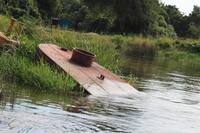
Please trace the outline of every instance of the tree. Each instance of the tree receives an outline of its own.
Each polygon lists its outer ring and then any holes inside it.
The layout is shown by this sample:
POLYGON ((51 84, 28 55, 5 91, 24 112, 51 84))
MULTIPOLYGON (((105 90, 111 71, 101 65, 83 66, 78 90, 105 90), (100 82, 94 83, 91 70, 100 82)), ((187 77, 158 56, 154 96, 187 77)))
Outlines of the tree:
POLYGON ((2 14, 6 14, 5 4, 4 0, 0 0, 0 11, 2 14))
POLYGON ((17 19, 24 16, 28 16, 33 17, 38 19, 40 18, 40 14, 38 10, 37 5, 35 0, 16 0, 18 1, 14 0, 4 0, 4 11, 5 15, 12 16, 17 19))
POLYGON ((193 10, 191 14, 189 14, 190 21, 191 21, 197 25, 200 25, 200 7, 196 6, 195 7, 194 5, 193 10))
POLYGON ((140 29, 140 31, 143 30, 148 27, 148 25, 151 21, 153 19, 151 16, 152 11, 153 11, 159 7, 159 3, 158 0, 114 0, 90 0, 81 0, 82 3, 87 5, 90 10, 97 13, 103 13, 109 16, 111 16, 118 21, 119 21, 120 30, 122 31, 124 30, 126 25, 128 25, 134 28, 140 29))
POLYGON ((156 12, 154 12, 154 21, 152 21, 152 22, 149 26, 146 34, 148 35, 159 36, 165 36, 175 38, 177 37, 176 31, 175 33, 173 26, 172 25, 167 23, 165 20, 164 16, 162 15, 160 15, 156 12))
POLYGON ((188 22, 188 28, 189 34, 187 35, 193 38, 200 38, 200 7, 196 6, 195 5, 191 14, 190 13, 187 20, 188 22))
POLYGON ((83 22, 85 18, 88 13, 87 7, 83 5, 77 0, 61 0, 61 2, 63 6, 61 10, 60 11, 60 17, 63 18, 67 18, 71 20, 72 20, 72 27, 76 30, 80 30, 80 29, 79 25, 83 22))
POLYGON ((175 7, 177 6, 167 5, 162 8, 166 11, 166 12, 168 15, 169 21, 167 22, 173 26, 175 30, 178 35, 181 34, 182 30, 182 26, 180 25, 183 20, 183 16, 178 9, 178 8, 175 7))
POLYGON ((38 4, 39 12, 41 13, 42 17, 44 20, 51 19, 53 17, 58 17, 58 16, 60 12, 58 11, 62 10, 62 5, 60 0, 36 0, 38 4))

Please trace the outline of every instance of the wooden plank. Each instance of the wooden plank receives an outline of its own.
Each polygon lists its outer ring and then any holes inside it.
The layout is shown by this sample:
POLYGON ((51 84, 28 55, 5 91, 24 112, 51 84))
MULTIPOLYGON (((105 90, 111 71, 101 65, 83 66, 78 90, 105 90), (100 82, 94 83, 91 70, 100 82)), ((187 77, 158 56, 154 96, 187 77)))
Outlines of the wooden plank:
MULTIPOLYGON (((39 50, 42 50, 42 54, 41 55, 41 51, 37 52, 38 53, 51 65, 56 64, 64 71, 69 74, 81 85, 83 85, 83 86, 90 94, 101 95, 108 95, 109 93, 104 90, 98 85, 91 80, 90 77, 86 76, 82 71, 77 70, 76 66, 68 61, 70 60, 65 58, 66 57, 61 56, 59 52, 56 51, 59 50, 60 52, 60 47, 59 47, 55 45, 40 45, 38 46, 39 50), (93 89, 89 91, 86 89, 89 88, 90 88, 91 84, 93 89)), ((72 53, 71 51, 67 51, 65 54, 69 55, 70 58, 72 53)))
POLYGON ((39 44, 38 49, 42 51, 44 54, 39 56, 46 56, 50 59, 46 59, 47 62, 52 62, 56 64, 62 68, 65 72, 70 74, 79 84, 83 85, 83 86, 90 94, 95 95, 116 94, 118 95, 131 94, 138 92, 136 89, 127 83, 119 77, 105 68, 94 62, 93 63, 91 67, 85 67, 77 64, 71 61, 70 60, 72 53, 72 52, 68 50, 66 51, 62 51, 60 47, 52 44, 39 44), (101 75, 105 76, 104 80, 99 79, 100 75, 101 75))
POLYGON ((0 44, 6 44, 19 43, 19 41, 18 40, 14 40, 11 36, 6 36, 4 33, 0 32, 0 44))

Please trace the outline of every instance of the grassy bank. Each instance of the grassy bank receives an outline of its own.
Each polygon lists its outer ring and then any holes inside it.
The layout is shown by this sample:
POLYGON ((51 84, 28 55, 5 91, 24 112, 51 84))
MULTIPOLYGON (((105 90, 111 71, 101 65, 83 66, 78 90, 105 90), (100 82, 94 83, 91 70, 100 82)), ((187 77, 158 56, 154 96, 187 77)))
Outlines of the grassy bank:
POLYGON ((200 61, 200 40, 186 39, 175 39, 164 37, 159 37, 155 38, 151 37, 133 36, 126 37, 119 35, 115 35, 113 40, 117 45, 118 43, 118 47, 122 52, 122 53, 129 56, 142 57, 155 57, 168 58, 181 60, 185 60, 200 61))
MULTIPOLYGON (((37 66, 34 62, 34 58, 38 44, 44 43, 53 44, 72 50, 75 47, 80 48, 93 53, 96 54, 95 62, 96 62, 118 75, 122 75, 120 67, 124 63, 120 59, 121 55, 140 57, 160 57, 177 59, 186 60, 191 60, 200 61, 200 54, 199 56, 200 49, 200 40, 184 39, 173 39, 165 37, 154 38, 152 37, 143 37, 139 35, 126 36, 118 35, 109 36, 107 35, 99 35, 83 33, 71 31, 61 31, 57 29, 51 29, 42 27, 34 26, 31 21, 26 21, 24 29, 19 39, 21 43, 17 45, 12 49, 1 51, 0 60, 0 67, 1 79, 14 81, 23 84, 33 85, 42 90, 46 90, 70 92, 75 89, 82 93, 81 87, 76 87, 77 85, 75 81, 68 75, 64 73, 60 73, 59 70, 50 68, 49 66, 42 61, 37 66)), ((0 15, 0 31, 6 32, 10 19, 0 15)), ((132 76, 128 78, 134 80, 130 81, 132 85, 136 79, 132 76)))
MULTIPOLYGON (((115 43, 111 42, 109 37, 105 36, 95 35, 91 34, 81 33, 70 31, 61 31, 57 29, 52 29, 41 27, 37 27, 27 22, 21 35, 18 39, 19 39, 21 43, 17 45, 12 49, 1 51, 0 60, 0 71, 2 80, 10 80, 22 84, 26 84, 35 86, 39 89, 44 90, 60 91, 69 92, 76 90, 79 92, 83 91, 81 86, 77 86, 76 82, 68 75, 64 73, 60 73, 59 69, 54 69, 50 68, 47 64, 42 61, 37 65, 34 63, 34 59, 36 52, 37 46, 42 43, 54 44, 71 50, 75 47, 80 48, 93 53, 96 54, 95 62, 96 62, 118 75, 122 75, 118 64, 118 60, 119 56, 117 54, 115 47, 116 47, 115 43)), ((0 20, 5 20, 7 23, 2 24, 4 28, 0 29, 0 31, 6 32, 8 25, 9 19, 2 16, 2 19, 0 16, 0 20)))

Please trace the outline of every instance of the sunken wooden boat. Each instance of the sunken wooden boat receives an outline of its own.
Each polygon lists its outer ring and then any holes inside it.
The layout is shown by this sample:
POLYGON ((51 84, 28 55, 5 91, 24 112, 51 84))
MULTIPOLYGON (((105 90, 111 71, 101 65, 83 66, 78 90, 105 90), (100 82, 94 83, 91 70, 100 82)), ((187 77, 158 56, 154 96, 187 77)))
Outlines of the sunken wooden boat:
POLYGON ((42 58, 52 66, 55 65, 59 66, 63 71, 67 73, 79 83, 89 94, 96 95, 118 95, 135 94, 138 92, 135 88, 107 69, 103 67, 97 63, 93 61, 96 56, 94 54, 81 49, 75 48, 71 51, 53 44, 39 44, 37 49, 35 61, 39 61, 41 57, 42 58))

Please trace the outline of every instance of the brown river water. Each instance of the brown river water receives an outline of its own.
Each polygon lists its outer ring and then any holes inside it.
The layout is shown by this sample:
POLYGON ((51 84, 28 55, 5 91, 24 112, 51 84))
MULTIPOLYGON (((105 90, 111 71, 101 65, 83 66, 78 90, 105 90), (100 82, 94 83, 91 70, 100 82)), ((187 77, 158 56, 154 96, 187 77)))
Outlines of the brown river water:
POLYGON ((5 133, 42 133, 83 132, 93 133, 98 132, 108 133, 109 132, 132 133, 196 133, 200 132, 200 62, 190 62, 165 59, 129 59, 123 69, 125 74, 133 73, 138 79, 139 83, 138 85, 139 93, 134 95, 120 96, 78 96, 68 95, 39 91, 31 87, 23 86, 18 86, 4 83, 3 91, 0 95, 0 132, 5 133))

